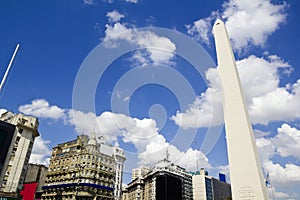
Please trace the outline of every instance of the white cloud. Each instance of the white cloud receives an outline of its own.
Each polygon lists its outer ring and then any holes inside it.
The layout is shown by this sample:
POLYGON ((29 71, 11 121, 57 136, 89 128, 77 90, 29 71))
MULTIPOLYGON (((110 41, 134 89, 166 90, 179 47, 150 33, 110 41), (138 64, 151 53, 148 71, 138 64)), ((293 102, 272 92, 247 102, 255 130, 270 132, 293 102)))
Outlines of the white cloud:
POLYGON ((78 133, 90 134, 91 132, 95 132, 97 136, 104 135, 108 142, 113 143, 118 142, 119 136, 125 143, 129 143, 133 144, 137 151, 137 155, 139 160, 139 165, 154 165, 156 162, 165 158, 167 147, 170 154, 170 160, 190 170, 197 170, 197 163, 206 168, 210 168, 207 157, 201 152, 190 148, 183 152, 173 145, 169 144, 164 137, 158 131, 157 123, 152 119, 145 118, 141 119, 134 118, 121 114, 117 114, 109 112, 105 112, 96 117, 94 113, 85 113, 78 111, 70 110, 69 113, 70 118, 69 123, 75 126, 78 133))
POLYGON ((124 15, 119 13, 117 10, 112 10, 114 11, 108 12, 106 16, 108 17, 109 22, 114 23, 119 22, 122 18, 126 17, 124 15))
POLYGON ((273 191, 269 191, 269 197, 272 197, 272 193, 274 193, 274 195, 276 198, 277 199, 283 199, 294 200, 294 199, 289 197, 291 196, 287 194, 288 193, 273 191))
POLYGON ((196 40, 202 42, 206 43, 207 45, 210 43, 209 41, 209 37, 211 34, 211 30, 212 28, 211 24, 212 18, 210 17, 203 19, 196 20, 198 21, 193 22, 193 25, 186 25, 187 31, 190 36, 196 40))
MULTIPOLYGON (((253 123, 266 124, 272 121, 285 120, 287 119, 292 120, 300 117, 300 111, 294 108, 300 105, 299 81, 289 88, 280 88, 279 86, 281 75, 279 71, 288 72, 292 69, 289 64, 281 60, 279 57, 272 55, 265 58, 260 58, 252 55, 237 62, 238 70, 247 104, 249 109, 250 117, 253 123)), ((222 116, 223 109, 222 100, 223 96, 222 91, 220 88, 221 83, 219 77, 218 70, 214 68, 210 68, 206 73, 206 78, 208 81, 208 89, 194 100, 186 111, 182 112, 177 112, 176 115, 171 117, 175 122, 175 123, 183 128, 188 128, 207 127, 219 124, 222 122, 223 114, 222 116)))
POLYGON ((292 120, 298 119, 300 117, 300 113, 299 109, 294 109, 300 107, 300 78, 295 84, 294 83, 290 89, 290 85, 286 85, 286 87, 280 87, 262 96, 253 98, 253 104, 250 105, 249 110, 252 117, 254 123, 266 124, 271 121, 292 120))
POLYGON ((138 3, 138 0, 126 0, 126 2, 134 3, 138 3))
POLYGON ((176 52, 176 47, 174 43, 169 39, 165 37, 160 36, 150 31, 141 30, 134 28, 130 28, 123 24, 118 22, 112 25, 107 24, 106 27, 104 41, 107 47, 112 48, 117 48, 120 40, 126 41, 131 44, 137 45, 137 47, 144 49, 145 47, 146 55, 144 51, 138 51, 133 57, 133 59, 139 62, 145 62, 145 60, 154 63, 152 64, 167 63, 171 63, 171 61, 174 56, 175 50, 176 52))
POLYGON ((277 5, 273 4, 270 0, 230 0, 223 3, 223 12, 217 11, 213 11, 209 17, 195 21, 192 25, 186 25, 187 31, 194 39, 203 41, 207 44, 209 44, 209 37, 211 36, 212 22, 218 15, 222 16, 225 22, 228 32, 233 44, 233 48, 239 51, 243 50, 252 45, 261 47, 264 46, 269 36, 279 28, 279 26, 285 22, 287 13, 286 15, 285 11, 288 5, 284 2, 283 4, 277 5))
POLYGON ((293 156, 299 159, 300 161, 300 131, 295 128, 294 128, 287 124, 283 124, 279 129, 278 127, 278 133, 274 139, 272 140, 273 145, 277 146, 277 150, 276 148, 278 154, 283 157, 293 156))
POLYGON ((46 165, 47 167, 49 164, 51 154, 51 150, 50 150, 47 145, 51 142, 48 140, 42 140, 44 139, 40 136, 36 138, 35 139, 32 151, 29 162, 31 163, 42 164, 46 165))
POLYGON ((207 157, 201 151, 190 148, 185 152, 181 152, 178 160, 175 161, 175 163, 186 168, 186 170, 190 171, 194 171, 198 170, 201 165, 201 168, 210 169, 211 167, 211 166, 207 157))
POLYGON ((272 33, 276 31, 283 22, 285 22, 286 15, 285 10, 287 6, 285 3, 278 5, 273 4, 270 0, 231 0, 224 3, 223 6, 224 10, 222 15, 225 20, 225 24, 228 30, 228 32, 233 42, 233 47, 239 50, 250 45, 260 46, 264 45, 267 39, 272 33))
POLYGON ((64 115, 65 110, 58 107, 59 106, 54 105, 50 106, 50 105, 46 100, 42 99, 36 99, 31 102, 31 104, 29 104, 23 105, 19 107, 19 111, 27 115, 32 115, 36 117, 45 118, 49 118, 56 119, 63 118, 65 114, 64 115))
POLYGON ((82 134, 88 134, 88 135, 94 132, 97 125, 96 119, 96 115, 93 113, 84 113, 80 111, 72 110, 72 109, 68 111, 68 118, 67 123, 69 123, 71 125, 75 126, 75 129, 77 133, 82 134))
POLYGON ((145 151, 146 145, 153 142, 155 143, 161 140, 165 140, 163 136, 158 133, 158 129, 154 120, 146 118, 142 119, 132 118, 123 114, 117 114, 109 112, 105 112, 100 115, 96 117, 94 113, 84 113, 79 111, 69 110, 69 123, 75 126, 78 133, 83 134, 81 133, 89 134, 94 132, 98 135, 104 135, 108 141, 108 142, 112 143, 116 142, 119 136, 122 137, 123 141, 127 143, 131 143, 135 146, 138 153, 145 151))
POLYGON ((287 124, 282 124, 282 126, 277 129, 277 133, 274 137, 268 138, 262 138, 256 139, 256 143, 259 151, 263 166, 266 172, 268 172, 272 183, 273 183, 277 186, 286 186, 295 182, 300 183, 300 166, 292 163, 288 163, 284 164, 274 163, 273 159, 275 155, 282 157, 290 157, 288 156, 294 157, 299 160, 300 158, 300 131, 294 128, 287 124))
POLYGON ((84 3, 88 5, 95 5, 95 0, 83 0, 84 3))
POLYGON ((174 163, 182 167, 186 168, 187 171, 197 171, 199 166, 203 167, 207 169, 211 168, 211 166, 208 159, 201 151, 190 148, 189 148, 185 151, 181 151, 175 146, 166 142, 165 138, 161 137, 159 141, 153 141, 146 146, 146 150, 142 153, 138 155, 139 161, 139 165, 144 166, 151 166, 161 160, 165 159, 167 155, 166 155, 168 150, 169 156, 169 160, 174 163))
POLYGON ((275 187, 279 187, 279 186, 283 187, 284 186, 286 187, 291 184, 300 183, 300 166, 293 164, 284 164, 284 166, 281 165, 270 160, 263 163, 264 168, 268 171, 269 175, 271 178, 271 180, 275 186, 275 187))
POLYGON ((254 129, 255 138, 263 138, 271 134, 271 132, 266 132, 256 129, 254 129))
MULTIPOLYGON (((195 100, 189 107, 186 111, 182 112, 177 111, 176 115, 171 117, 171 118, 176 124, 184 129, 193 128, 206 127, 213 126, 221 124, 223 120, 222 97, 222 93, 220 89, 213 88, 209 87, 206 91, 196 98, 195 100), (214 101, 212 101, 212 96, 214 97, 214 101)), ((212 69, 208 71, 213 71, 212 69)))

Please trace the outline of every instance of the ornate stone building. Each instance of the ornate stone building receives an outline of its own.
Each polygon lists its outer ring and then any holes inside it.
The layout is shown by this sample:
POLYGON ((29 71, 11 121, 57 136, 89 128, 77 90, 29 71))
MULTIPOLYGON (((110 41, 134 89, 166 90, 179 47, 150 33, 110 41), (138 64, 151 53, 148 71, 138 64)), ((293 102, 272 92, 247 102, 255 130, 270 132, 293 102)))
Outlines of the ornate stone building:
POLYGON ((103 142, 98 143, 94 135, 90 138, 86 135, 79 135, 76 140, 60 144, 53 148, 51 160, 46 178, 46 182, 43 188, 44 192, 41 199, 117 199, 121 198, 121 192, 119 192, 122 184, 122 175, 125 158, 123 150, 117 147, 113 147, 108 145, 103 142))

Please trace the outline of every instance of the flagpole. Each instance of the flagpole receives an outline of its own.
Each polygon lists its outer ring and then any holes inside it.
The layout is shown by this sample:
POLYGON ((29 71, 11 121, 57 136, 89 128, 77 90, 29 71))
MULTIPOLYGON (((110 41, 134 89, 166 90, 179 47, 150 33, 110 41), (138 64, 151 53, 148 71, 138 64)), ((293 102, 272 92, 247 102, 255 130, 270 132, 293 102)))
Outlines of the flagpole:
POLYGON ((272 183, 270 179, 269 173, 267 172, 265 183, 267 188, 269 185, 271 189, 271 193, 274 200, 276 200, 274 193, 274 191, 272 183))
POLYGON ((0 93, 1 91, 3 86, 6 80, 11 67, 15 57, 17 53, 19 48, 19 44, 17 44, 17 45, 14 52, 12 57, 10 61, 6 71, 0 85, 0 93))

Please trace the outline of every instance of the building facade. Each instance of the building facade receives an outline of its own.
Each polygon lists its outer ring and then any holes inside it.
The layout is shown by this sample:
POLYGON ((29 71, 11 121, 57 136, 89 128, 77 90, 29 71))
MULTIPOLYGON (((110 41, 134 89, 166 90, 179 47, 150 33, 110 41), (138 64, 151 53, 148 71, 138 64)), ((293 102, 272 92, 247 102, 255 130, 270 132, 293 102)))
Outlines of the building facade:
MULTIPOLYGON (((13 134, 11 134, 10 144, 6 144, 5 157, 3 164, 2 162, 0 180, 1 185, 0 191, 6 193, 19 193, 22 188, 22 185, 25 179, 27 168, 33 145, 35 138, 39 136, 38 129, 39 123, 37 118, 30 116, 26 116, 22 114, 15 114, 11 112, 5 112, 0 118, 2 126, 8 125, 13 128, 13 134)), ((1 132, 1 137, 3 136, 1 132)))
MULTIPOLYGON (((30 190, 35 190, 33 191, 28 191, 28 193, 29 193, 33 192, 34 194, 35 199, 41 199, 42 191, 42 187, 45 183, 46 176, 48 168, 44 165, 40 164, 37 164, 29 163, 24 183, 23 191, 27 192, 26 189, 27 188, 30 190), (31 185, 34 185, 35 183, 35 187, 31 187, 31 185)), ((24 196, 23 194, 23 198, 24 200, 24 196)))
POLYGON ((115 162, 115 180, 114 191, 114 195, 116 200, 121 200, 122 198, 122 189, 123 173, 124 163, 126 159, 123 149, 122 149, 118 147, 113 147, 113 155, 115 162))
POLYGON ((123 165, 125 160, 125 157, 122 149, 110 146, 102 142, 98 142, 93 134, 90 139, 87 135, 79 135, 76 140, 60 144, 53 148, 52 155, 46 178, 42 199, 115 199, 122 198, 114 195, 122 195, 118 188, 121 188, 122 180, 123 165))
POLYGON ((207 175, 209 174, 202 168, 199 172, 194 173, 192 177, 193 191, 193 199, 196 200, 230 200, 232 195, 231 194, 231 188, 230 184, 229 184, 224 181, 225 179, 221 180, 223 181, 217 179, 207 175))
POLYGON ((179 200, 193 200, 192 185, 192 175, 187 172, 184 168, 175 165, 166 159, 164 159, 158 163, 152 168, 146 168, 134 169, 132 175, 133 179, 127 186, 124 190, 123 200, 153 200, 157 199, 172 200, 174 199, 179 200))
POLYGON ((139 177, 143 177, 148 173, 150 172, 150 168, 148 167, 139 167, 141 168, 136 168, 132 169, 132 176, 131 180, 134 180, 139 177))

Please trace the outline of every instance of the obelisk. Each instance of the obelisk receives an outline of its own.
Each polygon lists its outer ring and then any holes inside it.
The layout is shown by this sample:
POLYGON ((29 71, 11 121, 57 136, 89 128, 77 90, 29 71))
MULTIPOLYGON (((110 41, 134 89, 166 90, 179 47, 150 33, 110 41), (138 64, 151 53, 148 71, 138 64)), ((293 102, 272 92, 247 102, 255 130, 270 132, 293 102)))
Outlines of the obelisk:
POLYGON ((265 185, 261 166, 251 123, 250 123, 248 111, 246 105, 234 56, 228 35, 224 22, 218 18, 213 27, 218 63, 218 72, 219 72, 223 89, 224 100, 223 98, 224 117, 229 166, 230 175, 233 200, 261 200, 268 199, 268 194, 265 185))

